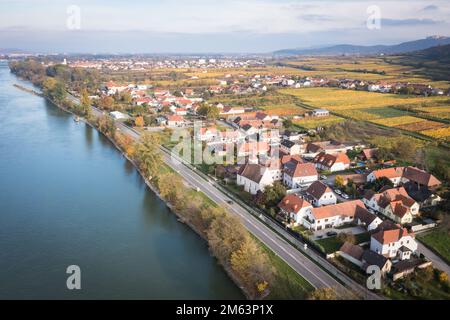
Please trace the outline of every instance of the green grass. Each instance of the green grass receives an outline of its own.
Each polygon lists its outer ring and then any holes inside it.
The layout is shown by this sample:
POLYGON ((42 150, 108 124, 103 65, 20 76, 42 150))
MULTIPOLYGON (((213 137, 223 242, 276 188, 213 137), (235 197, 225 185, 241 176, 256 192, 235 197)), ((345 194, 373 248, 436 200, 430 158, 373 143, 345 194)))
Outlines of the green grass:
POLYGON ((274 266, 276 275, 268 297, 265 299, 278 300, 299 300, 306 299, 308 294, 315 288, 306 280, 302 277, 285 262, 282 259, 266 246, 257 240, 268 256, 271 263, 274 266))
POLYGON ((418 238, 428 246, 436 252, 448 262, 446 263, 450 263, 450 237, 446 231, 441 230, 437 230, 423 235, 419 235, 418 238))
MULTIPOLYGON (((343 244, 343 242, 338 239, 337 236, 327 238, 314 241, 324 248, 326 254, 330 254, 335 252, 339 250, 343 244)), ((363 233, 356 235, 355 236, 356 240, 356 244, 358 244, 369 241, 370 237, 369 233, 365 232, 367 233, 363 233)))

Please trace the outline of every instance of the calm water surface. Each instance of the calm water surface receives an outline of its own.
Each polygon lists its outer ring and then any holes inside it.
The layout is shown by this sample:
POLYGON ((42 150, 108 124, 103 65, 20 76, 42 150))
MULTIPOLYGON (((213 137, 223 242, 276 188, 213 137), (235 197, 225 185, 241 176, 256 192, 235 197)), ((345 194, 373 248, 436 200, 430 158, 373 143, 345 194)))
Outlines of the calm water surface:
POLYGON ((155 194, 148 190, 136 171, 107 140, 96 131, 82 123, 75 123, 72 117, 44 100, 13 87, 13 83, 24 83, 11 74, 5 62, 0 62, 0 298, 77 299, 110 298, 141 299, 242 299, 243 295, 211 256, 204 241, 186 226, 178 222, 175 216, 155 194), (80 265, 82 276, 80 291, 69 291, 66 287, 66 268, 70 265, 80 265))

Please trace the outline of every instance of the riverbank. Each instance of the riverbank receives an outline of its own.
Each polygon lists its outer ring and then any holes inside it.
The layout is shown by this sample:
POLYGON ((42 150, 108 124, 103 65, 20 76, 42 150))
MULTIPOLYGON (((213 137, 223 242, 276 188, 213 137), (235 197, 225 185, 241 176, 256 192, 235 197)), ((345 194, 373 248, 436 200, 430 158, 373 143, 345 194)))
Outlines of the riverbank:
MULTIPOLYGON (((255 295, 255 288, 250 289, 235 272, 229 261, 225 262, 220 259, 217 260, 229 276, 249 299, 261 299, 267 296, 282 299, 304 299, 314 288, 295 272, 280 258, 274 254, 268 255, 270 263, 276 271, 276 286, 270 286, 277 289, 267 290, 261 290, 263 291, 255 295)), ((98 115, 98 112, 94 112, 97 117, 89 119, 83 117, 81 120, 102 133, 124 156, 137 170, 146 184, 159 198, 163 200, 166 204, 177 217, 179 221, 187 225, 205 240, 209 242, 208 238, 204 230, 198 228, 196 224, 192 222, 192 216, 190 212, 187 213, 188 219, 186 216, 186 210, 179 210, 177 203, 173 203, 166 197, 162 196, 158 189, 157 182, 149 180, 133 157, 129 156, 125 148, 116 141, 118 130, 116 133, 115 128, 108 133, 101 130, 98 126, 96 119, 106 117, 103 115, 98 115)), ((68 103, 57 103, 48 97, 45 97, 59 108, 74 115, 78 115, 78 109, 67 108, 68 103)), ((205 195, 201 194, 197 200, 198 203, 204 203, 212 204, 211 200, 207 199, 205 195)), ((189 187, 188 195, 197 197, 200 194, 196 191, 189 187)), ((163 163, 163 170, 176 174, 176 173, 163 163)), ((265 248, 259 248, 266 252, 265 248)), ((217 257, 211 249, 212 254, 217 257)))
MULTIPOLYGON (((85 117, 81 116, 74 111, 51 99, 50 97, 40 94, 33 90, 22 86, 16 85, 14 86, 26 92, 40 96, 47 100, 60 109, 70 114, 75 117, 76 116, 80 118, 78 120, 95 129, 108 139, 129 163, 135 168, 146 185, 157 197, 163 201, 166 205, 177 217, 178 221, 188 226, 199 236, 205 241, 207 241, 202 232, 196 226, 183 216, 174 203, 172 203, 163 197, 159 191, 156 185, 151 182, 146 176, 135 160, 127 154, 125 150, 120 146, 115 139, 98 128, 96 121, 98 117, 94 119, 88 119, 85 117)), ((218 260, 217 260, 227 274, 237 286, 244 294, 247 299, 256 299, 234 273, 230 267, 223 264, 218 260)), ((163 163, 161 168, 174 172, 170 168, 163 163)), ((262 296, 258 298, 265 298, 262 296)))

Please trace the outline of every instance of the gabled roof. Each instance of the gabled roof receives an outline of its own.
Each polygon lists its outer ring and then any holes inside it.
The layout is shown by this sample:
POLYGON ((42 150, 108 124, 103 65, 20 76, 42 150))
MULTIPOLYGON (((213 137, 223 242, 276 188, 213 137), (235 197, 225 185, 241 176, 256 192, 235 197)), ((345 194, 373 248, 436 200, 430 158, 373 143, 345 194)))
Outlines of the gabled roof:
POLYGON ((378 152, 378 148, 372 148, 370 149, 364 149, 362 150, 362 154, 367 160, 371 159, 376 158, 378 152))
POLYGON ((333 205, 330 205, 311 209, 312 213, 315 219, 321 219, 333 217, 337 216, 341 216, 354 217, 358 209, 356 208, 365 208, 364 203, 360 200, 353 200, 355 201, 350 201, 333 205))
POLYGON ((326 152, 321 152, 314 158, 313 162, 316 163, 320 164, 327 167, 332 167, 335 163, 339 163, 350 164, 350 160, 346 154, 342 152, 336 155, 330 154, 324 153, 326 152))
POLYGON ((367 209, 363 208, 359 208, 361 209, 358 209, 355 215, 355 219, 359 219, 362 222, 366 224, 366 226, 369 226, 372 222, 378 218, 375 214, 370 213, 367 209))
POLYGON ((409 235, 413 234, 409 234, 406 228, 402 228, 397 226, 397 228, 388 230, 381 230, 373 234, 372 233, 372 238, 376 239, 379 243, 383 244, 387 244, 397 242, 402 238, 409 235))
POLYGON ((391 179, 397 178, 401 178, 403 176, 403 172, 404 168, 402 167, 396 167, 392 168, 389 168, 376 170, 372 172, 376 179, 378 179, 384 177, 391 179))
POLYGON ((307 188, 306 193, 307 193, 316 199, 320 199, 325 193, 332 192, 332 191, 328 186, 323 183, 319 181, 315 181, 307 188))
POLYGON ((361 246, 350 244, 352 243, 346 242, 341 246, 342 247, 338 250, 360 261, 364 251, 361 246))
POLYGON ((303 208, 307 207, 311 207, 311 204, 302 198, 301 198, 294 194, 288 194, 290 195, 286 195, 278 205, 279 208, 287 212, 292 212, 297 213, 303 208))
POLYGON ((373 251, 369 250, 365 250, 362 255, 361 259, 369 266, 370 265, 375 265, 379 267, 381 269, 383 269, 386 264, 389 260, 389 259, 373 251))
POLYGON ((435 177, 431 174, 423 170, 419 169, 415 167, 408 167, 404 169, 403 177, 411 181, 418 183, 418 184, 430 187, 436 187, 442 184, 441 183, 436 177, 435 177))
POLYGON ((238 175, 242 176, 246 178, 259 184, 267 168, 258 164, 253 164, 247 163, 241 167, 238 172, 238 175))
POLYGON ((281 143, 281 145, 285 146, 287 148, 292 148, 295 144, 296 143, 289 140, 282 140, 281 143))
POLYGON ((315 176, 319 175, 315 167, 312 163, 301 163, 297 162, 293 168, 286 169, 286 174, 292 177, 292 178, 305 177, 315 176))

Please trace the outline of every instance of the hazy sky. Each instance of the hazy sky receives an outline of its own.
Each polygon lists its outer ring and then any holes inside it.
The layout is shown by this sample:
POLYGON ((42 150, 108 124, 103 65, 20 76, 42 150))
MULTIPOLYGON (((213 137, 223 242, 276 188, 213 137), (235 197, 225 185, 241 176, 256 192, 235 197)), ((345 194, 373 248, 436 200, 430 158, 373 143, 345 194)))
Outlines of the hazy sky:
POLYGON ((143 0, 130 1, 104 0, 0 0, 0 48, 14 48, 46 52, 127 52, 131 53, 144 52, 158 53, 163 52, 268 52, 279 49, 318 46, 341 43, 362 44, 388 44, 417 39, 436 34, 450 36, 450 1, 416 0, 405 1, 395 0, 384 1, 374 0, 370 1, 342 0, 338 1, 312 0, 305 1, 295 0, 143 0), (381 17, 380 29, 369 29, 366 24, 370 14, 366 10, 373 5, 379 6, 381 17))

